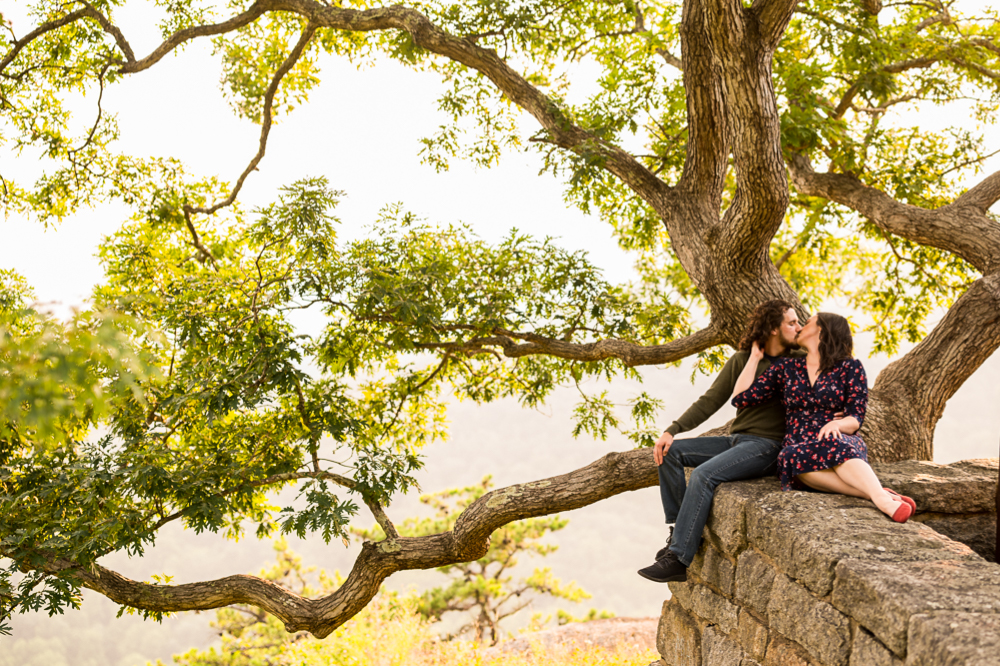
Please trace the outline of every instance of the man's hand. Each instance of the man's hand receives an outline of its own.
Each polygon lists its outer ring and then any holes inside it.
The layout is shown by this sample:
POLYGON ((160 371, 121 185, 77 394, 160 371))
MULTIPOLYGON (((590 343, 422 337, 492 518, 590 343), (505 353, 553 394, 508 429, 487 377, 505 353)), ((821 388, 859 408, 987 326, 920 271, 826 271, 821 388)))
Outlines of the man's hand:
POLYGON ((672 444, 674 438, 673 435, 668 432, 664 432, 656 442, 653 448, 654 460, 657 466, 661 465, 666 454, 672 444))

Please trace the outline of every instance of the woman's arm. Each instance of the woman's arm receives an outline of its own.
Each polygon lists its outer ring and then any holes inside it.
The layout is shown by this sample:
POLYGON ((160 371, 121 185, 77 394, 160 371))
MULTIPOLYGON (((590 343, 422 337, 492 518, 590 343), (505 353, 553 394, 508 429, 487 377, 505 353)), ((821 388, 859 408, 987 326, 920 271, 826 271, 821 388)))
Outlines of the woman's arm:
POLYGON ((735 384, 732 397, 734 398, 749 389, 754 382, 757 365, 764 355, 762 350, 757 343, 753 343, 749 353, 749 357, 747 362, 739 375, 735 384))
POLYGON ((845 370, 845 387, 844 417, 830 422, 821 429, 818 435, 819 440, 829 437, 839 439, 842 434, 852 435, 859 430, 863 422, 866 412, 868 388, 866 375, 861 362, 856 359, 850 359, 845 370))
POLYGON ((774 363, 755 380, 754 375, 759 362, 763 357, 763 352, 755 345, 734 387, 734 396, 731 401, 734 406, 741 409, 762 404, 782 394, 784 385, 784 373, 779 362, 774 363))

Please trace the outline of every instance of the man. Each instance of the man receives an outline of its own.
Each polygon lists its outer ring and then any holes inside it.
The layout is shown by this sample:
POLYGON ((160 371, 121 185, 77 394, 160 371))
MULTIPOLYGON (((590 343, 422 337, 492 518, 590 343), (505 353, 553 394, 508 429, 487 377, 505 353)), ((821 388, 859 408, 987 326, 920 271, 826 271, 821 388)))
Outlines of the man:
POLYGON ((752 344, 757 341, 766 353, 756 368, 755 377, 764 372, 776 357, 788 355, 796 348, 795 339, 801 328, 793 305, 783 300, 772 300, 759 305, 752 314, 738 350, 727 362, 708 391, 663 433, 654 446, 653 453, 658 468, 661 497, 667 524, 674 524, 666 546, 657 552, 655 563, 638 571, 639 575, 656 582, 685 581, 687 568, 700 547, 703 529, 708 519, 716 487, 723 482, 759 477, 775 473, 778 455, 785 430, 784 406, 777 399, 760 406, 739 410, 727 436, 673 440, 677 434, 696 428, 731 400, 736 381, 747 362, 752 344), (685 480, 684 467, 694 467, 688 488, 685 480))

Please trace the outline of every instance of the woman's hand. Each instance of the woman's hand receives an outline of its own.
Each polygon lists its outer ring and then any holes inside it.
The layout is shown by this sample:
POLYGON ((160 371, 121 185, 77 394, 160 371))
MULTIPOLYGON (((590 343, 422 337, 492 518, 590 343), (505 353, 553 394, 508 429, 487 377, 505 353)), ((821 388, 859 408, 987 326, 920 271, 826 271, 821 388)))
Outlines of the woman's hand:
POLYGON ((733 393, 731 397, 735 397, 741 394, 751 387, 754 381, 757 366, 764 356, 763 350, 755 341, 750 348, 747 362, 737 379, 735 384, 733 393))
POLYGON ((818 440, 831 439, 835 439, 840 440, 844 434, 852 434, 858 429, 856 420, 852 416, 847 418, 842 418, 831 421, 822 427, 818 434, 818 440))
POLYGON ((843 434, 842 429, 843 424, 841 420, 833 420, 822 427, 818 434, 818 440, 831 439, 841 440, 843 434))

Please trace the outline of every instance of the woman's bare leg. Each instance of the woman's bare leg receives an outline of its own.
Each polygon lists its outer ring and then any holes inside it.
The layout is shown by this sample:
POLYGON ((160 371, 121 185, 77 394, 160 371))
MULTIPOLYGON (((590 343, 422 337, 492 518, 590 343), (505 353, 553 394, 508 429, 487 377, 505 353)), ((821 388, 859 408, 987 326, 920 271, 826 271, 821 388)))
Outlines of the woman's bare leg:
POLYGON ((892 516, 902 503, 893 499, 883 488, 874 472, 868 463, 860 459, 852 459, 831 468, 844 483, 863 492, 865 497, 870 498, 882 512, 892 516))
POLYGON ((865 492, 847 483, 832 469, 823 470, 804 473, 797 476, 800 481, 811 488, 824 492, 841 494, 866 499, 871 499, 865 492))

